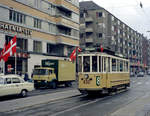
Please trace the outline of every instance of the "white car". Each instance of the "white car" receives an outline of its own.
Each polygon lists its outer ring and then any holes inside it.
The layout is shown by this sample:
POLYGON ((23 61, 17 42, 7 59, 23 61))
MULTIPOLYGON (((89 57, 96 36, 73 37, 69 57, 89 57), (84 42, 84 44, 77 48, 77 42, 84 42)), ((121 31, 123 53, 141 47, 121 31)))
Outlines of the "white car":
POLYGON ((19 75, 0 75, 0 98, 1 96, 14 95, 18 94, 21 95, 23 97, 27 96, 27 92, 34 90, 34 84, 29 82, 25 82, 19 75))

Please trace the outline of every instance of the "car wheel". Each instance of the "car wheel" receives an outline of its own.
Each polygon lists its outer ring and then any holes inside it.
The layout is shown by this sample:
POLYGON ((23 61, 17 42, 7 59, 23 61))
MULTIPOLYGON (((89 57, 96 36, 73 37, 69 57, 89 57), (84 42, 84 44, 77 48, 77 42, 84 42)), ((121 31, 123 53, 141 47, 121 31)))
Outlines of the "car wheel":
POLYGON ((58 88, 57 87, 56 81, 53 81, 52 84, 52 88, 54 89, 58 88))
POLYGON ((26 90, 22 90, 21 93, 21 97, 26 97, 27 95, 27 91, 26 90))

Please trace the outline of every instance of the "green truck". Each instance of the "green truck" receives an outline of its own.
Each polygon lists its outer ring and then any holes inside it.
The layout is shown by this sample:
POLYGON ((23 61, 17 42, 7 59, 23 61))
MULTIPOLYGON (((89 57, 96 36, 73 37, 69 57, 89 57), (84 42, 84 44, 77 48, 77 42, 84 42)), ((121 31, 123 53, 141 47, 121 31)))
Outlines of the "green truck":
POLYGON ((35 88, 44 87, 48 87, 57 88, 57 85, 62 84, 63 84, 67 87, 72 85, 72 81, 75 81, 76 78, 75 73, 76 75, 75 68, 75 63, 70 62, 72 61, 64 60, 59 60, 49 59, 45 59, 41 61, 41 65, 40 67, 36 67, 33 72, 33 76, 34 84, 35 88))

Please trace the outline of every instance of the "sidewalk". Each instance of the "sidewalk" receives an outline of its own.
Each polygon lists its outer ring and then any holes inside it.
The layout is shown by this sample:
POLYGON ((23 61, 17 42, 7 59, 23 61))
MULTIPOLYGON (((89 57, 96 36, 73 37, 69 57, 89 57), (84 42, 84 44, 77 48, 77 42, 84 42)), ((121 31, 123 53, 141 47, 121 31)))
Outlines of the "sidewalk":
POLYGON ((4 101, 0 102, 0 112, 12 111, 13 110, 27 107, 40 104, 45 103, 52 101, 66 98, 78 95, 80 95, 80 92, 76 89, 72 90, 70 90, 66 91, 53 93, 41 95, 28 97, 24 98, 17 99, 8 101, 4 101))

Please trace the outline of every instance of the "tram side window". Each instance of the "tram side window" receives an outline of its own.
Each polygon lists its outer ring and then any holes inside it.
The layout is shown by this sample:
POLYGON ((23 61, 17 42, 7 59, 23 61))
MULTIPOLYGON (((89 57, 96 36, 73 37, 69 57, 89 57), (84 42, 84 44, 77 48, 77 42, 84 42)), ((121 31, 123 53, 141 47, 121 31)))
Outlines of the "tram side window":
POLYGON ((99 72, 102 72, 102 63, 101 56, 99 56, 99 72))
POLYGON ((97 56, 92 56, 92 72, 97 72, 97 56))
POLYGON ((82 58, 83 57, 79 56, 78 61, 78 71, 81 72, 82 72, 82 58))
POLYGON ((84 56, 83 59, 84 64, 83 62, 84 71, 82 72, 90 72, 90 56, 84 56))
POLYGON ((120 69, 120 62, 121 61, 117 60, 117 70, 119 73, 120 69))
POLYGON ((110 58, 108 58, 108 72, 110 72, 110 58))
POLYGON ((104 72, 106 72, 106 57, 102 57, 104 58, 104 72))
POLYGON ((128 73, 128 62, 126 62, 126 70, 128 73))
POLYGON ((120 61, 120 72, 123 72, 123 61, 120 61))
POLYGON ((116 59, 112 59, 112 71, 115 72, 116 70, 116 59))

